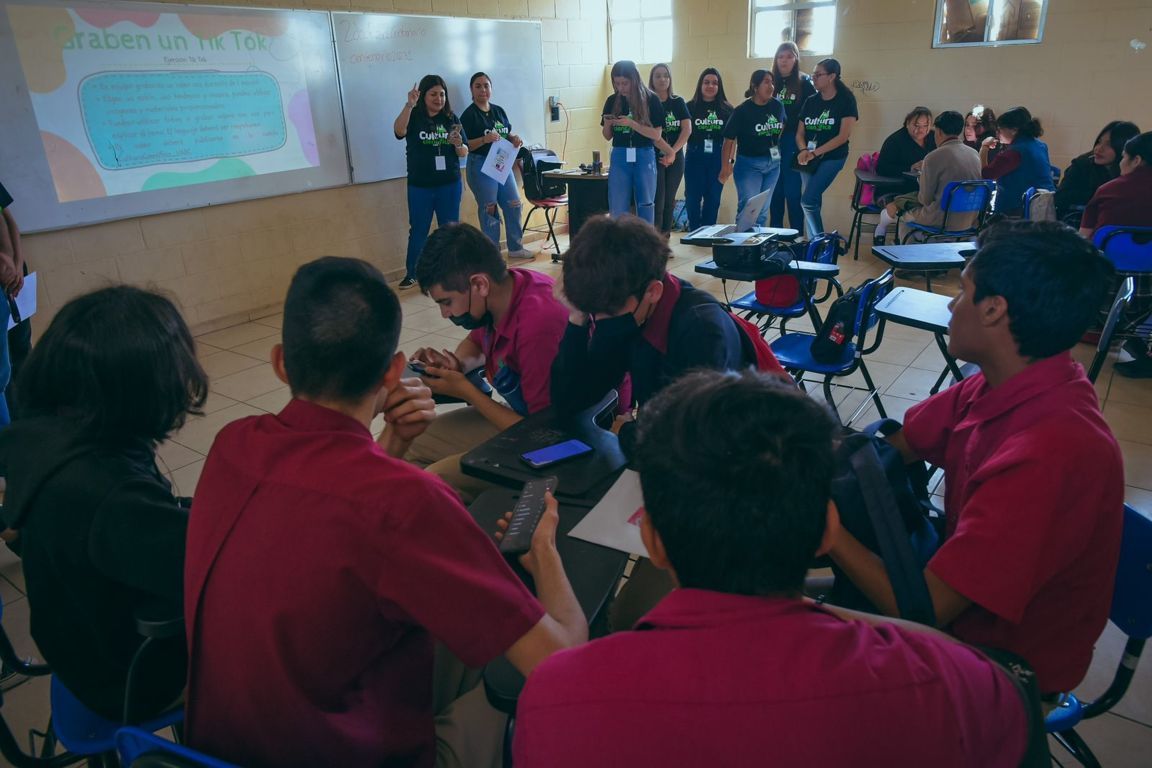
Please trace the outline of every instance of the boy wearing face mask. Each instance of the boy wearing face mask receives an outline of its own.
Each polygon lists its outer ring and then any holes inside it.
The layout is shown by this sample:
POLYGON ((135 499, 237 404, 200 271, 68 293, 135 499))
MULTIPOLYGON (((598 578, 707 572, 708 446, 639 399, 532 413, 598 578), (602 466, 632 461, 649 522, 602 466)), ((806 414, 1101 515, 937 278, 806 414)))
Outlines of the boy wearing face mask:
POLYGON ((473 406, 444 413, 412 444, 405 458, 425 467, 453 485, 467 501, 487 485, 461 474, 459 456, 550 403, 551 363, 564 332, 569 311, 554 297, 554 280, 542 272, 507 267, 497 247, 481 232, 469 224, 453 224, 433 232, 421 254, 415 275, 421 290, 439 305, 441 316, 471 333, 452 351, 421 347, 411 357, 425 366, 424 381, 434 394, 458 398, 473 406), (488 382, 508 405, 487 396, 465 374, 483 365, 488 382))

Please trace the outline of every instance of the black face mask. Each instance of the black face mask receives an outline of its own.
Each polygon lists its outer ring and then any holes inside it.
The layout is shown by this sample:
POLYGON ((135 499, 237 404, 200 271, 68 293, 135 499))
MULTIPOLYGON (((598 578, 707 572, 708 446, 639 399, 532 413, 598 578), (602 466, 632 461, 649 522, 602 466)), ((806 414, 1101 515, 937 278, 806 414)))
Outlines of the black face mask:
POLYGON ((486 310, 480 318, 473 317, 471 313, 472 299, 471 287, 469 290, 469 302, 467 311, 461 315, 449 316, 449 320, 456 326, 470 331, 480 328, 489 327, 493 325, 493 319, 490 311, 486 310))
POLYGON ((595 336, 600 339, 609 338, 619 340, 626 340, 638 336, 641 332, 641 326, 637 324, 636 319, 632 312, 619 316, 597 320, 595 324, 595 336))

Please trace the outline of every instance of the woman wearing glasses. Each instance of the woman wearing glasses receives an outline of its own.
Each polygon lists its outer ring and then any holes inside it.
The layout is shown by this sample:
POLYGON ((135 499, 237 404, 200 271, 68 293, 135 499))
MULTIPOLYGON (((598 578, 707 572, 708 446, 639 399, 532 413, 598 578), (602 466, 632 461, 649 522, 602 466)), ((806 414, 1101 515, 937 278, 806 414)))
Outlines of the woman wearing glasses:
POLYGON ((828 58, 818 62, 811 76, 817 92, 806 100, 801 110, 796 136, 798 149, 796 159, 802 178, 802 194, 801 201, 809 239, 825 232, 821 214, 823 192, 828 188, 847 160, 849 149, 849 138, 859 116, 856 100, 850 89, 841 82, 841 65, 836 59, 828 58))
MULTIPOLYGON (((896 131, 885 140, 880 151, 877 169, 878 175, 901 179, 903 183, 884 186, 875 203, 880 206, 885 206, 900 195, 916 191, 918 186, 915 180, 904 175, 908 171, 919 171, 926 155, 936 148, 932 127, 933 115, 927 107, 918 106, 905 116, 903 128, 896 131)), ((882 217, 874 232, 874 245, 884 245, 888 221, 882 217)))

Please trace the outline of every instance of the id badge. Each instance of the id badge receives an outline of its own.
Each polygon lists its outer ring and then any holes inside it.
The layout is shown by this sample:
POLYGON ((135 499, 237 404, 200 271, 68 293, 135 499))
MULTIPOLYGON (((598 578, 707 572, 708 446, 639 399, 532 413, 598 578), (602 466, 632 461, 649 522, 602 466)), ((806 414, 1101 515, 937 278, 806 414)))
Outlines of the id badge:
POLYGON ((637 159, 636 150, 634 147, 627 147, 626 150, 626 162, 631 163, 635 163, 637 159))
POLYGON ((442 155, 437 155, 435 158, 435 169, 438 171, 445 171, 447 166, 446 161, 446 157, 442 155))
POLYGON ((770 148, 770 155, 771 159, 775 161, 779 161, 781 157, 780 150, 775 146, 770 148))
POLYGON ((710 154, 713 153, 713 139, 704 139, 703 144, 703 151, 710 154))

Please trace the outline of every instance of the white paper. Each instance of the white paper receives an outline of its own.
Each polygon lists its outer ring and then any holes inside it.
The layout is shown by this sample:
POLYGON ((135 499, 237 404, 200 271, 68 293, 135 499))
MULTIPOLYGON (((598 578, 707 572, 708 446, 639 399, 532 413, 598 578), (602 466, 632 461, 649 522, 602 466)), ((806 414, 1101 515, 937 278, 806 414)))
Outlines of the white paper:
POLYGON ((626 469, 601 500, 572 530, 569 535, 589 542, 605 546, 627 553, 648 557, 640 532, 640 512, 643 502, 639 476, 635 471, 626 469))
MULTIPOLYGON (((19 295, 15 299, 16 306, 19 312, 21 320, 27 319, 35 314, 37 309, 37 273, 33 272, 25 277, 24 284, 19 295)), ((10 315, 7 328, 11 330, 16 324, 15 319, 10 315)))
POLYGON ((501 139, 491 145, 489 151, 481 168, 481 172, 493 179, 500 185, 504 184, 512 171, 512 167, 518 151, 511 142, 505 139, 501 139))

